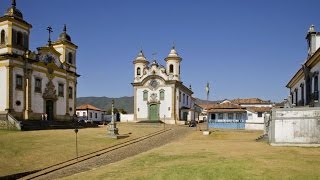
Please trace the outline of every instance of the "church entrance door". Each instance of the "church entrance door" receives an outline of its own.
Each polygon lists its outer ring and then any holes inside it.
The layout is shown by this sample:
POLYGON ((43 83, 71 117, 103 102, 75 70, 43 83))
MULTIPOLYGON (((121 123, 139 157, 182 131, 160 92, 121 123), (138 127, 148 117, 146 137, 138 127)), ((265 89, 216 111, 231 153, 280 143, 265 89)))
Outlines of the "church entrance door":
POLYGON ((188 112, 183 112, 183 120, 186 121, 187 121, 188 116, 188 112))
POLYGON ((151 104, 149 107, 149 120, 154 121, 158 121, 159 119, 159 108, 158 104, 151 104))
POLYGON ((48 120, 52 121, 54 118, 54 102, 51 100, 47 100, 46 103, 46 108, 47 120, 48 120))

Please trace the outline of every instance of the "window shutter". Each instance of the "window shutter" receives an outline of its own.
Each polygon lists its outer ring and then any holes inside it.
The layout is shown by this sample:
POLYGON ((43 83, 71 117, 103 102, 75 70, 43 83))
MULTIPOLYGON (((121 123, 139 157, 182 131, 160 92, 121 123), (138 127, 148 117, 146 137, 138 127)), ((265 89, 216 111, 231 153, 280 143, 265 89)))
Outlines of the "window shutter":
POLYGON ((24 46, 27 50, 28 48, 28 36, 25 32, 24 34, 24 41, 23 39, 24 46))
POLYGON ((12 31, 12 45, 17 45, 17 33, 13 28, 12 31))

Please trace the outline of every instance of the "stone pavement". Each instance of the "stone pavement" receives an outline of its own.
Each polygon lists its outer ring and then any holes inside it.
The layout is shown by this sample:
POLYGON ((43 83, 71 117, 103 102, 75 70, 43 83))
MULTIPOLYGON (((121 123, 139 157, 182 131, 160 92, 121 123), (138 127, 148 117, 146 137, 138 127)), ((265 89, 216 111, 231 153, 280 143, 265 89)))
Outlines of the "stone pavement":
POLYGON ((122 160, 129 157, 145 152, 154 148, 159 147, 173 141, 186 136, 189 133, 195 130, 195 128, 193 128, 182 126, 178 126, 166 125, 166 129, 171 129, 163 133, 127 146, 117 149, 87 160, 72 165, 53 172, 47 174, 36 178, 37 179, 51 179, 60 178, 68 176, 95 168, 122 160))

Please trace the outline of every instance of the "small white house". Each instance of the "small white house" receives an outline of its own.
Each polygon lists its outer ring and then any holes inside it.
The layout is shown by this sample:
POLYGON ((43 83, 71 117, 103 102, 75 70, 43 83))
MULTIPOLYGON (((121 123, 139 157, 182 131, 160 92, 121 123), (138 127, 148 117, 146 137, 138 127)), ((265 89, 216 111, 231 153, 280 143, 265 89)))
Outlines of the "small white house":
POLYGON ((92 105, 88 104, 84 104, 76 108, 76 113, 79 121, 90 122, 99 122, 104 120, 104 111, 92 105))
POLYGON ((263 130, 264 128, 264 124, 265 112, 269 112, 271 111, 271 107, 248 107, 246 108, 247 114, 247 118, 245 126, 245 129, 256 130, 263 130))
POLYGON ((243 99, 225 100, 216 104, 202 105, 203 109, 204 109, 203 114, 207 114, 208 119, 210 124, 215 128, 231 128, 253 130, 264 130, 264 120, 265 112, 270 112, 273 104, 269 101, 265 101, 258 98, 247 98, 243 99))

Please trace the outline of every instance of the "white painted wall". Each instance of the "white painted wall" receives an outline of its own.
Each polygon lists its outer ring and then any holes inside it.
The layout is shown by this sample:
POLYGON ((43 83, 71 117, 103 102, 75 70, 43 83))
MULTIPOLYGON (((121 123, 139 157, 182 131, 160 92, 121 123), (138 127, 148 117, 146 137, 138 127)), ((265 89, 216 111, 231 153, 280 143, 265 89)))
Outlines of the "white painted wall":
POLYGON ((148 108, 147 101, 144 101, 143 98, 143 92, 144 90, 148 90, 148 98, 150 98, 151 93, 150 89, 144 88, 137 88, 136 94, 136 98, 137 118, 148 118, 148 108))
MULTIPOLYGON (((66 98, 68 98, 68 89, 66 84, 66 80, 62 78, 59 77, 55 77, 52 81, 55 86, 56 91, 56 95, 58 95, 58 84, 60 83, 64 84, 64 97, 62 97, 58 96, 58 98, 56 102, 56 114, 59 115, 65 115, 66 113, 66 98)), ((68 110, 70 109, 68 108, 67 108, 68 110)), ((71 115, 74 113, 70 114, 71 115)))
POLYGON ((138 87, 137 90, 136 94, 137 108, 137 118, 148 118, 148 101, 151 101, 151 97, 150 97, 152 93, 156 93, 157 94, 157 98, 156 99, 160 101, 159 114, 160 118, 162 118, 166 115, 166 118, 171 118, 172 104, 172 95, 173 95, 171 86, 166 86, 162 81, 158 79, 159 86, 156 90, 152 90, 148 87, 150 81, 146 82, 145 87, 138 87), (143 100, 143 93, 144 91, 148 91, 148 100, 146 101, 143 100), (164 100, 160 100, 160 90, 164 90, 165 95, 164 100))
POLYGON ((320 130, 319 126, 320 122, 320 108, 312 108, 301 108, 279 109, 273 109, 272 114, 272 119, 268 130, 269 136, 269 142, 273 145, 315 145, 320 146, 320 130))
POLYGON ((39 72, 35 71, 32 72, 31 81, 31 97, 32 101, 31 104, 31 108, 34 113, 44 113, 44 106, 43 97, 42 97, 47 83, 48 81, 44 73, 39 72), (35 78, 41 78, 42 80, 42 86, 41 93, 36 92, 34 91, 35 87, 35 78))
POLYGON ((248 110, 247 111, 248 119, 246 120, 245 129, 252 130, 264 130, 264 118, 265 114, 263 113, 262 112, 262 117, 258 117, 258 113, 256 112, 252 112, 248 110), (251 114, 250 116, 248 115, 251 114))
POLYGON ((120 114, 120 122, 133 122, 134 120, 134 114, 120 114))
POLYGON ((23 112, 24 106, 24 92, 25 91, 16 89, 16 75, 21 75, 23 80, 22 87, 23 85, 22 89, 24 88, 25 84, 24 80, 24 76, 23 69, 18 67, 14 67, 13 70, 13 108, 15 112, 23 112), (19 106, 15 103, 18 101, 22 102, 21 103, 19 106))
POLYGON ((8 90, 7 85, 7 68, 5 67, 0 67, 0 111, 5 111, 7 102, 7 98, 9 94, 8 93, 7 88, 8 90))
MULTIPOLYGON (((171 118, 172 104, 172 95, 173 97, 172 88, 170 87, 162 87, 158 89, 163 89, 165 91, 165 95, 164 100, 160 100, 160 107, 159 111, 160 117, 161 119, 165 117, 164 116, 167 118, 171 118), (170 111, 169 109, 170 107, 170 111)), ((158 90, 158 96, 160 99, 160 90, 158 90)))
POLYGON ((87 111, 85 110, 76 110, 76 113, 77 117, 87 117, 87 111))
POLYGON ((317 50, 320 46, 320 36, 318 35, 316 35, 316 40, 315 45, 316 45, 315 49, 317 50))
POLYGON ((82 120, 95 121, 102 121, 103 119, 103 113, 102 111, 98 111, 92 110, 89 109, 87 114, 87 110, 76 110, 76 113, 79 120, 80 120, 84 119, 82 120))
MULTIPOLYGON (((305 84, 305 82, 304 78, 302 78, 297 82, 299 83, 296 83, 291 89, 292 94, 293 92, 293 96, 292 98, 294 99, 294 103, 297 104, 297 101, 298 103, 301 99, 301 91, 300 84, 303 83, 305 84), (294 91, 297 87, 298 91, 298 99, 296 100, 294 91)), ((304 100, 306 100, 305 96, 304 95, 304 100)), ((304 84, 304 88, 306 87, 304 84)))

